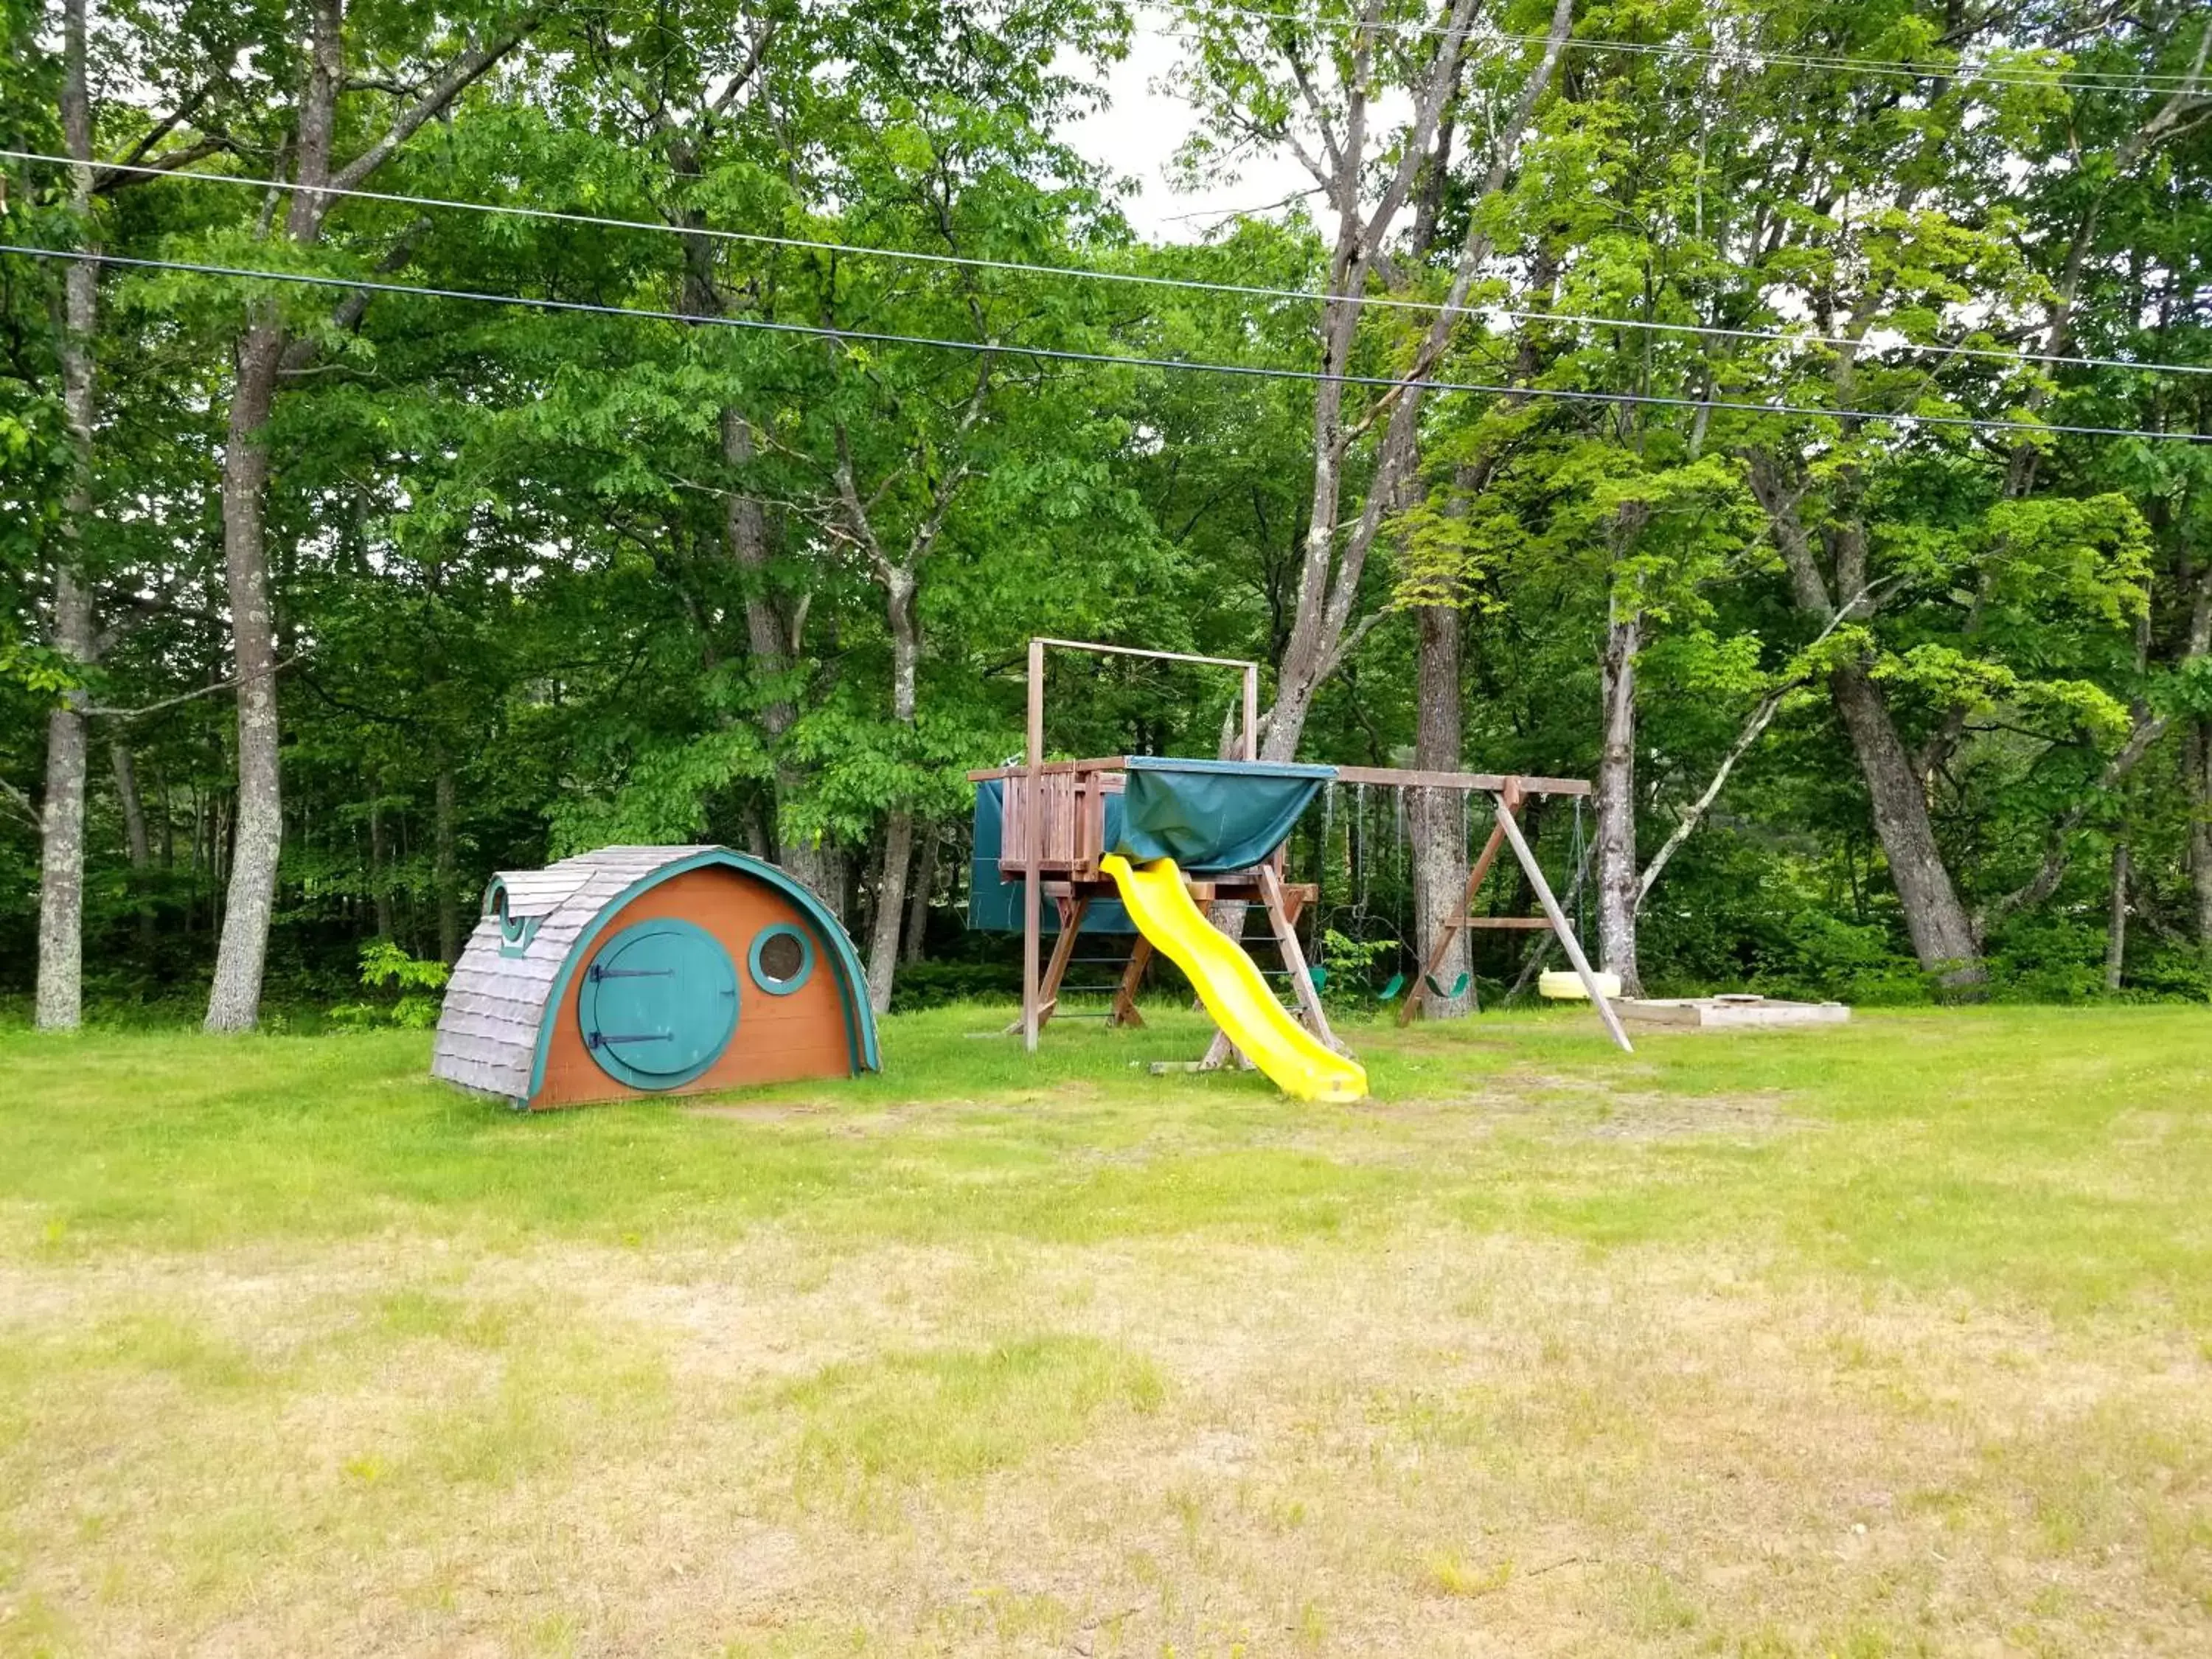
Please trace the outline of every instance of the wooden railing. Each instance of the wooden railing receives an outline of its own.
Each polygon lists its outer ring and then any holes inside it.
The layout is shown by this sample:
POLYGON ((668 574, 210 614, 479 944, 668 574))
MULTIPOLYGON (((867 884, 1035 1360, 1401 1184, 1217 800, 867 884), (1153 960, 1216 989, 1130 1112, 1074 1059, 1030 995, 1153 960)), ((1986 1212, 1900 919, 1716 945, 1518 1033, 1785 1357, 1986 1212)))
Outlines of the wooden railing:
MULTIPOLYGON (((1042 812, 1041 871, 1095 878, 1104 847, 1104 801, 1109 795, 1121 793, 1127 784, 1121 758, 1048 763, 1038 769, 1033 788, 1042 812)), ((1010 878, 1026 872, 1030 848, 1032 779, 1025 769, 1010 766, 970 775, 976 779, 1001 779, 1005 799, 1000 867, 1010 878)))

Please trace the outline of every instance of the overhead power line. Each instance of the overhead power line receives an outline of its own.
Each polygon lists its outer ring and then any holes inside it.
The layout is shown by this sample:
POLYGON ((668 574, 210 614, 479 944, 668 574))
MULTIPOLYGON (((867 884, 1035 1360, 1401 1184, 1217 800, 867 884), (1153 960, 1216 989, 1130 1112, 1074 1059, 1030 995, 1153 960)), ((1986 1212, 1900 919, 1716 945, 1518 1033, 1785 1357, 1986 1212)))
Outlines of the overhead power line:
POLYGON ((1784 415, 1922 427, 2212 444, 2212 434, 1978 416, 1826 408, 1811 405, 1328 372, 1143 356, 1128 356, 995 341, 973 341, 732 316, 696 316, 672 311, 419 285, 302 272, 287 272, 0 243, 0 253, 52 260, 84 260, 120 267, 496 305, 550 313, 591 314, 822 339, 834 343, 899 345, 993 356, 1304 383, 1547 399, 1555 402, 1664 407, 1771 416, 1784 415))
MULTIPOLYGON (((118 162, 96 164, 96 169, 285 192, 307 193, 401 205, 716 240, 724 242, 956 268, 1073 279, 1280 302, 1351 304, 1371 309, 1606 328, 1700 337, 1765 341, 1784 345, 1844 347, 1875 353, 1895 349, 1985 361, 2192 375, 2212 374, 2212 365, 2163 362, 2127 358, 1907 341, 1875 346, 1850 337, 1810 331, 1742 328, 1480 304, 1457 305, 1387 295, 1330 295, 1313 290, 1221 283, 1152 274, 869 246, 708 227, 690 227, 538 207, 329 186, 118 162)), ((70 158, 48 153, 0 148, 0 158, 72 166, 70 158)))
MULTIPOLYGON (((1680 57, 1744 67, 1777 66, 1894 78, 2063 88, 2084 91, 2187 92, 2201 83, 2200 78, 2182 71, 2112 72, 2054 69, 2045 74, 2019 64, 1930 63, 1764 48, 1753 43, 1707 46, 1679 41, 1634 41, 1572 36, 1565 43, 1567 51, 1658 57, 1680 57)), ((1215 15, 1350 33, 1364 27, 1354 18, 1328 19, 1294 11, 1218 4, 1205 9, 1215 15)), ((1426 21, 1380 20, 1370 26, 1375 32, 1407 36, 1439 36, 1449 32, 1448 26, 1426 21)), ((1468 32, 1470 44, 1549 45, 1546 34, 1485 30, 1468 32)), ((1192 20, 1179 0, 1125 0, 1129 4, 1192 20)))

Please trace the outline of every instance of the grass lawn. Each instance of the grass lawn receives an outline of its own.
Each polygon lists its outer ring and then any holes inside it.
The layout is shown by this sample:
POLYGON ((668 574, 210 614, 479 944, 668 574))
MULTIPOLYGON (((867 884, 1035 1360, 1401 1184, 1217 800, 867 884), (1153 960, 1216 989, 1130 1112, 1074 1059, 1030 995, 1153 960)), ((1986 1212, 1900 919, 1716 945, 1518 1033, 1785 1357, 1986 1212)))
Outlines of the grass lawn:
POLYGON ((429 1083, 427 1036, 0 1036, 0 1654, 2212 1654, 2212 1011, 2171 1008, 1877 1013, 1832 1031, 1649 1036, 1624 1060, 1583 1016, 1495 1017, 1413 1032, 1352 1025, 1377 1097, 1356 1109, 1295 1105, 1251 1075, 1149 1077, 1140 1062, 1198 1052, 1201 1024, 1165 1009, 1141 1032, 1056 1029, 1039 1057, 970 1037, 1006 1012, 968 1007, 889 1021, 884 1078, 697 1100, 518 1117, 429 1083))

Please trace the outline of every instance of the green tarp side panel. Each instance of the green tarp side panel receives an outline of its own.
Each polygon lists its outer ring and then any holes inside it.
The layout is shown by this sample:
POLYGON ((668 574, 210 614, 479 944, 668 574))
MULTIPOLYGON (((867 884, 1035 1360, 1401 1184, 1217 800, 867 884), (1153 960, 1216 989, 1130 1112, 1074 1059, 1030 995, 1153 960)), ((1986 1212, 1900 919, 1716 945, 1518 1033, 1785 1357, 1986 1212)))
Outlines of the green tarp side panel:
MULTIPOLYGON (((1018 877, 1002 880, 998 866, 1001 850, 1003 784, 996 779, 977 784, 972 838, 968 927, 971 930, 1020 933, 1023 925, 1024 884, 1018 877)), ((1135 934, 1136 927, 1119 900, 1094 900, 1085 915, 1081 935, 1135 934)), ((1104 831, 1109 846, 1121 834, 1121 799, 1118 795, 1108 795, 1104 805, 1104 831)), ((1048 935, 1059 932, 1058 906, 1048 902, 1042 906, 1042 931, 1048 935)))
POLYGON ((1203 876, 1243 869, 1261 862, 1282 843, 1321 786, 1336 775, 1330 766, 1154 757, 1128 757, 1120 829, 1107 824, 1106 848, 1138 863, 1172 857, 1187 873, 1203 876))

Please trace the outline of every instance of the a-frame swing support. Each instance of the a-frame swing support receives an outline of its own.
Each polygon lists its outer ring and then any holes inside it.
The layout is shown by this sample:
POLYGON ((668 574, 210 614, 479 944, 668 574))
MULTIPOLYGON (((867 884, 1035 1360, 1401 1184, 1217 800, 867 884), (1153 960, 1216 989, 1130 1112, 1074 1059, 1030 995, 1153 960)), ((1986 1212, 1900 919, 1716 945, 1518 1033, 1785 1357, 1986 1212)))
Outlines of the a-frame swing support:
POLYGON ((1431 981, 1454 940, 1465 930, 1487 928, 1551 931, 1559 941, 1609 1036, 1625 1053, 1634 1049, 1518 824, 1518 813, 1525 793, 1519 780, 1510 779, 1492 795, 1496 823, 1471 868, 1457 915, 1444 921, 1430 957, 1407 992, 1397 1018, 1399 1025, 1409 1024, 1424 997, 1437 994, 1431 981), (1500 851, 1510 845, 1544 913, 1541 917, 1477 915, 1474 903, 1500 851))

